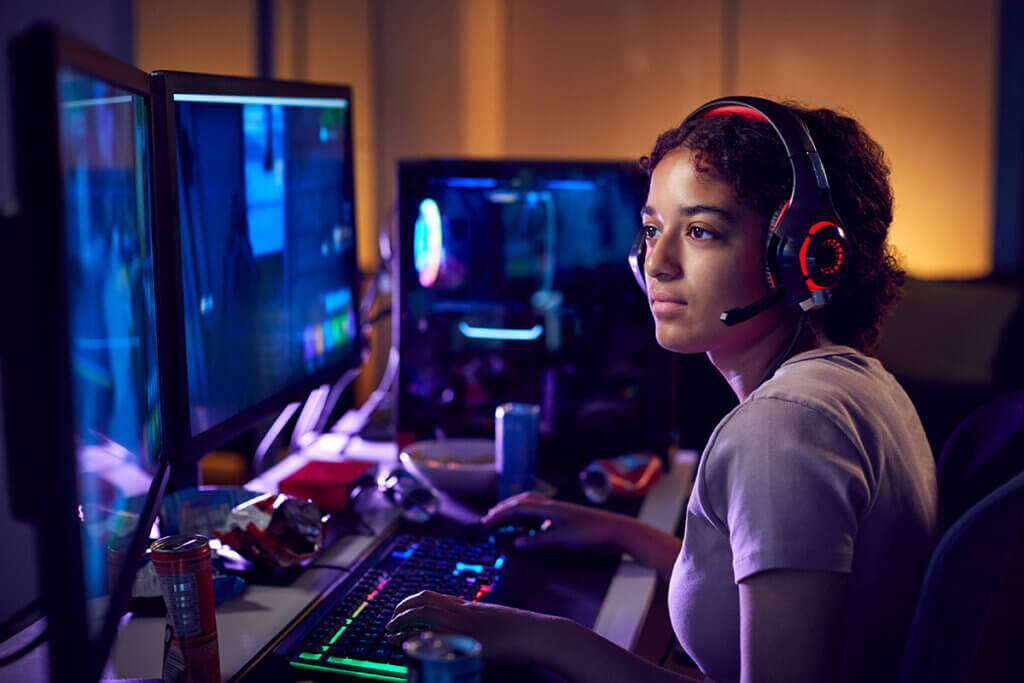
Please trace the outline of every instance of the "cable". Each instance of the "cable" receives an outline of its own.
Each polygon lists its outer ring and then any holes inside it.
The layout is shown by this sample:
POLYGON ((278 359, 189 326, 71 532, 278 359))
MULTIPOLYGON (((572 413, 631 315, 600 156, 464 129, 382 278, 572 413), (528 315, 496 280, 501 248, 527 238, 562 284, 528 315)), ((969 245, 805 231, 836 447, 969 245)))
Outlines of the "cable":
POLYGON ((43 598, 37 598, 18 610, 4 623, 0 625, 0 634, 6 634, 21 630, 19 623, 35 611, 43 608, 43 598))
MULTIPOLYGON (((349 430, 338 432, 352 436, 356 436, 364 429, 370 416, 379 406, 387 395, 398 371, 399 359, 399 353, 397 348, 393 346, 389 350, 388 363, 383 376, 377 387, 358 410, 354 411, 353 425, 349 430)), ((340 452, 344 454, 353 439, 349 439, 340 452)))
POLYGON ((309 569, 321 568, 347 572, 352 572, 352 567, 347 567, 336 565, 314 563, 307 566, 308 570, 309 569))
POLYGON ((365 326, 371 326, 384 319, 390 315, 392 311, 391 307, 383 309, 376 314, 371 318, 363 323, 365 326))
POLYGON ((799 317, 795 331, 788 343, 773 361, 765 374, 760 381, 757 386, 759 386, 770 379, 781 366, 789 357, 801 336, 807 324, 807 313, 801 313, 799 317))
POLYGON ((5 667, 23 657, 47 640, 49 635, 47 628, 24 646, 11 654, 0 657, 0 667, 5 667))
POLYGON ((360 365, 346 372, 332 387, 325 400, 323 405, 311 427, 314 432, 318 434, 322 433, 326 428, 330 415, 345 389, 355 380, 361 369, 360 365))

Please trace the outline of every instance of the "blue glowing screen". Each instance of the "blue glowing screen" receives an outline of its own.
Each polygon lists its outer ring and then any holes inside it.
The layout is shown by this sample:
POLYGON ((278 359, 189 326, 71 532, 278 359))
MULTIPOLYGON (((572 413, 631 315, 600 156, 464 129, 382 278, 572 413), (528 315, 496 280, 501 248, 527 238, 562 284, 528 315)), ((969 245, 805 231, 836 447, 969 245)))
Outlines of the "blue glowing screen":
POLYGON ((78 475, 79 511, 82 527, 86 591, 93 611, 102 611, 103 596, 108 592, 108 550, 129 539, 137 527, 136 518, 155 472, 161 440, 151 228, 149 113, 145 98, 65 66, 58 73, 60 143, 64 196, 72 401, 78 475))
POLYGON ((192 435, 199 434, 306 379, 313 373, 338 364, 356 364, 355 230, 349 101, 345 99, 230 96, 181 93, 174 95, 178 161, 179 216, 189 410, 192 435))

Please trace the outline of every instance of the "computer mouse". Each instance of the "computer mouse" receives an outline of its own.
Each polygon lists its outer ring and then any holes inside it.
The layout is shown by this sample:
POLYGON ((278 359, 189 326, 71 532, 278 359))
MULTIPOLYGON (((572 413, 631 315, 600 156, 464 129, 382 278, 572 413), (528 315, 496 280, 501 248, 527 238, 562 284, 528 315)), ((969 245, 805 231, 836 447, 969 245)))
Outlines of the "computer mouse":
POLYGON ((487 535, 486 541, 504 549, 515 548, 515 540, 522 536, 535 536, 546 531, 551 525, 551 520, 533 520, 489 526, 485 528, 487 535))

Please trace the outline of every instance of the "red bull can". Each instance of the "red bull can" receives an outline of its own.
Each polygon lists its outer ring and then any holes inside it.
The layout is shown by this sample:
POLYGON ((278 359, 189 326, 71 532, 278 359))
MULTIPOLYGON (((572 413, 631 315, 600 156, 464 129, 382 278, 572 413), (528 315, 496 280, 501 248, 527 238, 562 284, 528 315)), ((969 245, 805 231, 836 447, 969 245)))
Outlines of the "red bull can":
POLYGON ((167 610, 167 626, 165 630, 163 676, 164 682, 185 683, 220 683, 221 679, 212 576, 211 549, 207 538, 200 535, 163 537, 151 544, 151 560, 159 581, 167 610))
POLYGON ((482 648, 478 641, 467 636, 452 634, 436 634, 429 631, 425 631, 403 643, 403 650, 408 668, 408 683, 480 683, 483 673, 482 648))
POLYGON ((532 490, 536 487, 537 469, 538 434, 540 407, 534 404, 506 403, 497 407, 495 411, 495 466, 498 476, 498 501, 503 500, 524 491, 532 490))

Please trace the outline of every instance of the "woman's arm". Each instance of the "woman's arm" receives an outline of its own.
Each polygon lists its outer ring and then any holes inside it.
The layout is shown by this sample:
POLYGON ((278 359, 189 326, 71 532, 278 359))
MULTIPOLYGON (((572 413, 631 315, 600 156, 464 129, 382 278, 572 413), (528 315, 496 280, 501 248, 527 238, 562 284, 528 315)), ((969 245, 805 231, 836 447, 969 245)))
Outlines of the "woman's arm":
MULTIPOLYGON (((424 590, 404 600, 397 606, 394 617, 386 626, 390 632, 399 632, 416 625, 425 626, 435 631, 461 633, 480 641, 485 658, 498 663, 509 662, 551 670, 571 681, 602 683, 606 681, 642 681, 646 683, 684 683, 695 680, 666 670, 624 649, 569 619, 544 615, 499 605, 470 602, 424 590)), ((396 633, 394 639, 402 639, 403 635, 396 633)))
POLYGON ((615 517, 607 523, 611 538, 611 543, 634 558, 643 565, 656 570, 666 580, 670 579, 675 562, 682 545, 681 539, 634 518, 614 513, 606 513, 615 517))
POLYGON ((835 572, 785 569, 759 572, 739 583, 740 621, 741 681, 745 683, 772 683, 776 681, 791 683, 834 681, 838 679, 841 650, 842 625, 847 589, 847 575, 835 572))
POLYGON ((646 683, 694 683, 699 680, 663 668, 626 650, 586 628, 568 619, 556 618, 546 624, 547 632, 541 635, 548 644, 545 659, 541 664, 564 677, 570 682, 591 683, 610 681, 642 681, 646 683))

